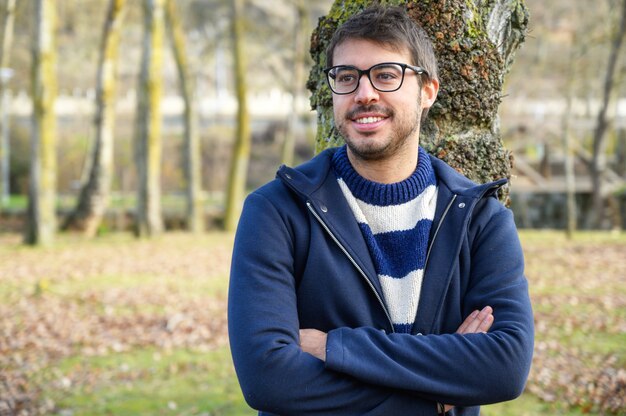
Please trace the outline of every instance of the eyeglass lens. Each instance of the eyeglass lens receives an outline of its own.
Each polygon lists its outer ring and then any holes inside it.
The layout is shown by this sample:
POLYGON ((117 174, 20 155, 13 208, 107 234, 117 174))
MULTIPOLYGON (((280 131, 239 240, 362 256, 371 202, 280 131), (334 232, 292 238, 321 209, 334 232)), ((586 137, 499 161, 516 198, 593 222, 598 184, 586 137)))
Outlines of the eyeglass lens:
POLYGON ((388 92, 396 90, 401 86, 403 80, 404 70, 402 66, 395 64, 380 64, 372 67, 369 70, 361 71, 356 68, 347 66, 339 66, 332 69, 328 74, 329 83, 333 91, 341 94, 350 93, 356 90, 358 87, 361 75, 367 73, 373 87, 382 92, 388 92))

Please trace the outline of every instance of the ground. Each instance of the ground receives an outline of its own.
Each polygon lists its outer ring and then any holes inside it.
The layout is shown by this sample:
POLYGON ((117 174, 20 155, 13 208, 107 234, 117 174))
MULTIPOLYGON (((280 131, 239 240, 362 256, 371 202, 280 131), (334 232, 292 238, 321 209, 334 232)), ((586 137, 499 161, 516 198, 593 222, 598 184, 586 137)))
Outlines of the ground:
MULTIPOLYGON (((226 329, 226 296, 233 234, 211 232, 198 237, 176 232, 148 241, 138 241, 128 234, 114 233, 89 241, 64 234, 52 248, 31 248, 22 246, 18 235, 0 234, 0 411, 23 409, 31 414, 90 415, 254 415, 243 401, 230 360, 226 329)), ((580 233, 570 242, 560 232, 521 232, 536 321, 537 339, 533 367, 525 394, 517 401, 483 408, 485 415, 626 414, 626 235, 620 234, 580 233)))

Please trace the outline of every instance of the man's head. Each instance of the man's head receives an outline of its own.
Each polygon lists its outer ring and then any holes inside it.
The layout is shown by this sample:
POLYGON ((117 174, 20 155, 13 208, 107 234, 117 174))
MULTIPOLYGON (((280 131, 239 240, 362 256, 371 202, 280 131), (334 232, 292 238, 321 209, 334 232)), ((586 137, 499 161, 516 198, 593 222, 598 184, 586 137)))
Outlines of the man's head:
POLYGON ((333 106, 335 126, 344 138, 348 146, 348 155, 351 159, 387 161, 394 163, 401 159, 410 159, 416 157, 421 122, 434 102, 438 91, 437 65, 432 46, 425 32, 401 8, 374 6, 352 17, 337 29, 327 50, 327 61, 330 67, 325 69, 329 85, 333 91, 333 106))
POLYGON ((331 39, 326 51, 326 61, 328 68, 334 65, 334 55, 336 47, 348 39, 358 39, 369 40, 397 50, 405 48, 409 51, 412 60, 411 64, 423 68, 428 74, 427 79, 438 79, 438 66, 431 41, 425 31, 410 18, 403 7, 395 7, 373 6, 351 17, 338 28, 331 39))

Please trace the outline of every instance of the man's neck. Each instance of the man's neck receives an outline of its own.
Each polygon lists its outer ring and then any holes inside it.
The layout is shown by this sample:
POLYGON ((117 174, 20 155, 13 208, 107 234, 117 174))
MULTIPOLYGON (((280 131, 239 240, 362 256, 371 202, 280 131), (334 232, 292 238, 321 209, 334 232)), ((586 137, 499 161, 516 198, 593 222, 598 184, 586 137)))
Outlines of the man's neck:
POLYGON ((388 184, 400 182, 406 179, 412 175, 416 168, 418 159, 417 145, 415 150, 410 152, 404 152, 391 158, 379 160, 367 160, 360 158, 352 153, 348 147, 347 151, 348 159, 357 173, 366 179, 377 183, 388 184))

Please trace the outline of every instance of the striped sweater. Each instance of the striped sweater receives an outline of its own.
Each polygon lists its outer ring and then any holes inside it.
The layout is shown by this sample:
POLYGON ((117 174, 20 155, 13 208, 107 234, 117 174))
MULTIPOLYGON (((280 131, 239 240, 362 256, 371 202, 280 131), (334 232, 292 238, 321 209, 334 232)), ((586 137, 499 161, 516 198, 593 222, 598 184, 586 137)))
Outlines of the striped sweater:
POLYGON ((368 247, 382 287, 384 299, 394 325, 394 331, 401 333, 410 333, 417 313, 431 227, 435 211, 437 195, 436 179, 429 157, 420 146, 417 167, 411 176, 403 181, 391 184, 376 183, 361 177, 353 168, 348 158, 345 145, 333 155, 333 167, 340 187, 357 220, 368 247))

